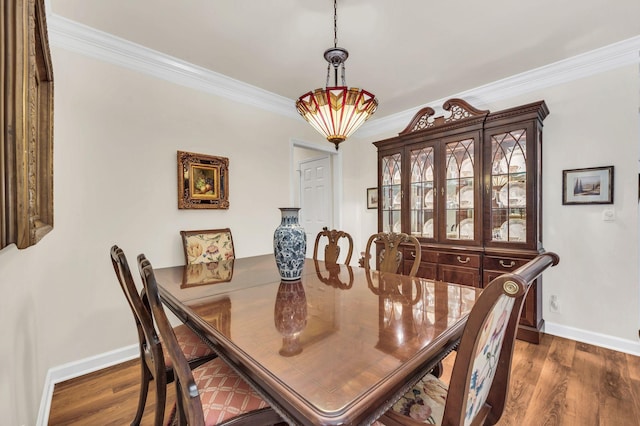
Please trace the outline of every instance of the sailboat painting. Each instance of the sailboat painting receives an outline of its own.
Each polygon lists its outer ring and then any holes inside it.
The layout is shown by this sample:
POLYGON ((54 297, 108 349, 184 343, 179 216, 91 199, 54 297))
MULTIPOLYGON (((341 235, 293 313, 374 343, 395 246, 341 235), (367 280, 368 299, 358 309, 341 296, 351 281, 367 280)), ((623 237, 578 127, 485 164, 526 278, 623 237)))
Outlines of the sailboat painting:
POLYGON ((601 167, 566 170, 563 171, 563 204, 613 204, 613 166, 601 167))
POLYGON ((600 176, 586 176, 582 178, 577 178, 575 183, 573 192, 574 196, 578 196, 599 195, 600 193, 601 181, 600 176))

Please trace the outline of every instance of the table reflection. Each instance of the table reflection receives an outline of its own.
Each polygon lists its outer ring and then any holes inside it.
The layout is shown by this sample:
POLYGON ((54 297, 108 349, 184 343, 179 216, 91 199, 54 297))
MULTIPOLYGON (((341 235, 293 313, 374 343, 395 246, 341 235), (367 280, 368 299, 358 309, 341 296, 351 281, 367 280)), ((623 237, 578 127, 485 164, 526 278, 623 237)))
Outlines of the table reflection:
POLYGON ((307 300, 302 282, 301 280, 292 282, 286 281, 281 281, 278 289, 274 309, 274 322, 277 330, 282 336, 282 346, 279 352, 281 356, 293 356, 302 352, 302 346, 300 342, 300 335, 307 325, 307 300))
POLYGON ((231 338, 231 309, 232 307, 230 298, 226 296, 211 300, 209 300, 205 303, 193 306, 194 312, 197 312, 198 316, 215 328, 226 337, 231 338))
POLYGON ((233 275, 234 259, 229 259, 216 262, 192 264, 185 265, 183 274, 183 278, 181 288, 185 288, 202 285, 219 283, 231 281, 233 275))
POLYGON ((354 275, 353 270, 350 266, 333 263, 328 263, 322 262, 322 267, 317 259, 313 261, 318 279, 323 283, 330 286, 341 289, 348 289, 352 287, 354 279, 354 275), (341 274, 344 269, 348 276, 348 280, 344 281, 341 280, 341 274))
POLYGON ((433 323, 435 315, 433 309, 429 309, 428 303, 433 303, 433 283, 413 276, 409 280, 403 279, 394 274, 380 273, 373 277, 371 271, 367 270, 366 274, 369 289, 379 297, 379 338, 376 347, 399 358, 404 359, 405 355, 402 349, 409 341, 414 341, 420 344, 431 341, 434 333, 434 328, 429 326, 433 323))

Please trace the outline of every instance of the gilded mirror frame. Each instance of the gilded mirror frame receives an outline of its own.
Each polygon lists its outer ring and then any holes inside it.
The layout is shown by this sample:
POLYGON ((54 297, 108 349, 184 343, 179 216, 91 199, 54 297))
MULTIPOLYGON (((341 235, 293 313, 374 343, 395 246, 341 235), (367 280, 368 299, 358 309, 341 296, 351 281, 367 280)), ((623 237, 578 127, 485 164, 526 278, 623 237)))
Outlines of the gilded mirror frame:
POLYGON ((44 0, 16 0, 0 3, 0 45, 1 49, 0 60, 0 119, 3 129, 0 150, 0 249, 14 243, 21 249, 34 245, 46 234, 53 229, 53 73, 48 40, 44 0))

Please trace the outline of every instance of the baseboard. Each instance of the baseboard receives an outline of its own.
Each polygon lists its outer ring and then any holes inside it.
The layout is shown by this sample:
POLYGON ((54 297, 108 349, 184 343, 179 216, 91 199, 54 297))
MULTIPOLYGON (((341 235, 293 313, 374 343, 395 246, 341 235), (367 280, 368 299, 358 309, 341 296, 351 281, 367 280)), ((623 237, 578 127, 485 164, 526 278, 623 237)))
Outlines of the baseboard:
POLYGON ((545 321, 544 332, 548 334, 573 340, 613 350, 637 356, 640 356, 640 342, 620 338, 593 332, 545 321))
POLYGON ((125 347, 91 357, 69 363, 49 369, 46 376, 37 421, 37 426, 46 426, 48 422, 52 396, 55 384, 130 360, 139 357, 139 348, 138 343, 130 346, 125 347))

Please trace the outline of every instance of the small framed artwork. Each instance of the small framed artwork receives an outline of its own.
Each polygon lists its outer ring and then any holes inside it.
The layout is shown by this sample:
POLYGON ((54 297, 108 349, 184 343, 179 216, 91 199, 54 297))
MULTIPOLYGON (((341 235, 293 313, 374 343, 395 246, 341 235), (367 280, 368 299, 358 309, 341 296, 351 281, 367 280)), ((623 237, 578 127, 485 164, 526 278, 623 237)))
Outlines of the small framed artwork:
POLYGON ((614 166, 607 166, 605 167, 599 167, 567 170, 563 170, 563 198, 562 202, 564 205, 587 204, 613 204, 614 184, 614 166))
POLYGON ((367 208, 370 209, 377 209, 378 207, 378 191, 376 187, 372 188, 367 188, 367 208))
POLYGON ((228 158, 178 151, 177 155, 178 181, 178 209, 229 209, 228 184, 228 170, 229 162, 228 158))

